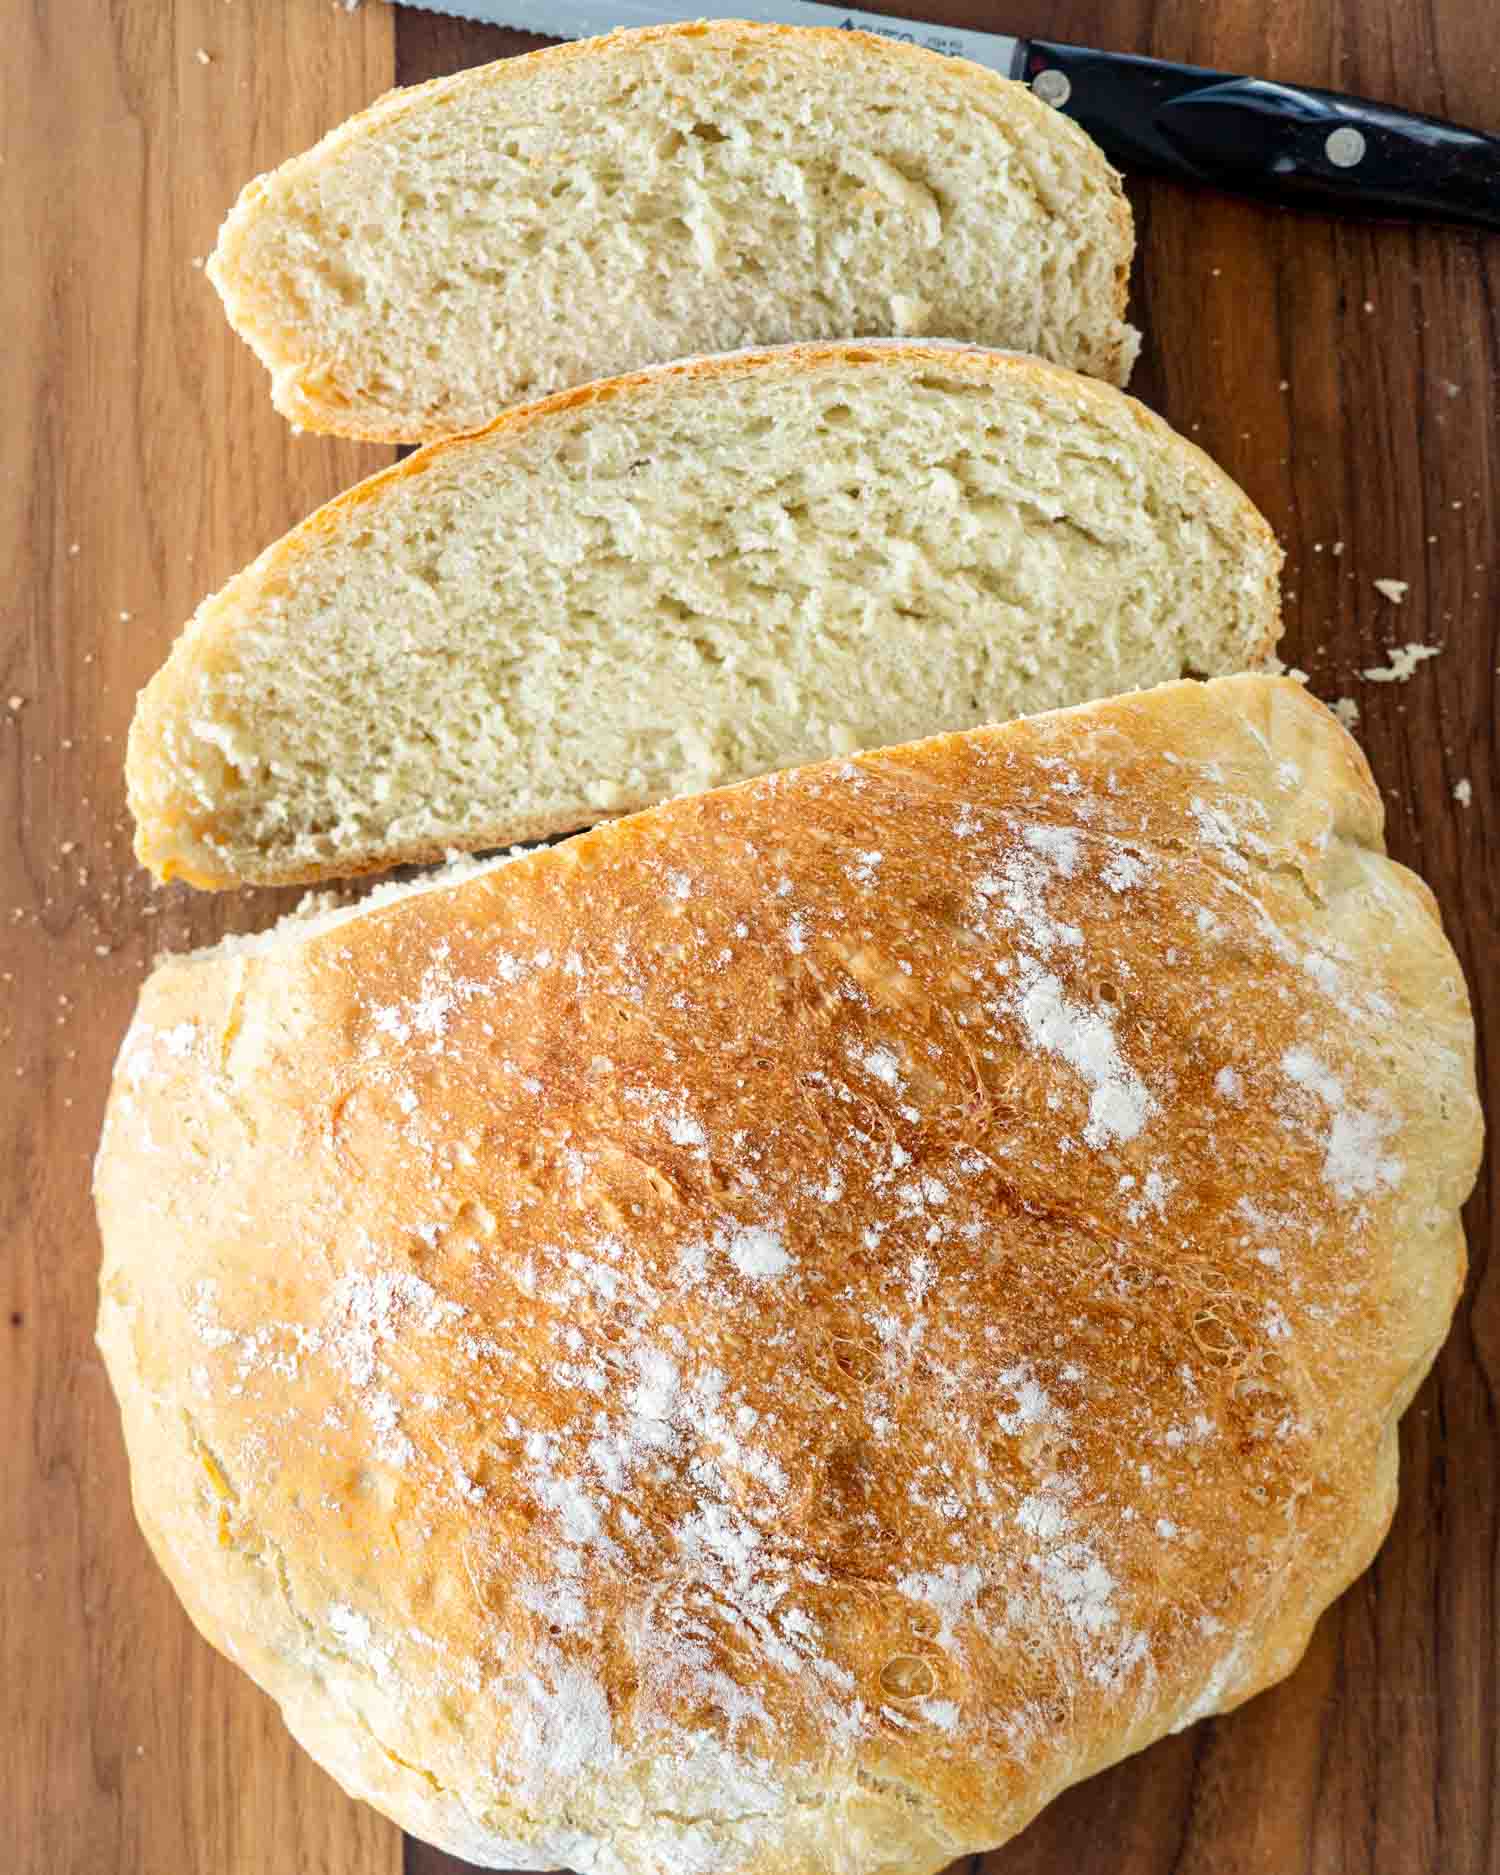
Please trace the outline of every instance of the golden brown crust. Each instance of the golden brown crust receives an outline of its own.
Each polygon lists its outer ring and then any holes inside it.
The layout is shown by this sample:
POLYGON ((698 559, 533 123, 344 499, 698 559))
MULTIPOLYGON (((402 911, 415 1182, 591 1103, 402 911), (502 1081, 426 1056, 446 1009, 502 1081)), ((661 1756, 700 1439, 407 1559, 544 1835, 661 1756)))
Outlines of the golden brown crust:
MULTIPOLYGON (((531 433, 585 408, 629 399, 671 380, 686 379, 708 384, 775 372, 783 376, 836 364, 902 369, 915 361, 993 381, 1007 378, 1074 399, 1101 423, 1171 449, 1180 475, 1203 477, 1203 495, 1218 503, 1217 520, 1242 536, 1247 573, 1259 566, 1259 609, 1267 624, 1258 643, 1246 647, 1246 667, 1254 668, 1271 653, 1281 633, 1277 585, 1282 552, 1268 523, 1211 458, 1147 407, 1111 386, 1032 357, 980 347, 893 340, 885 341, 821 341, 678 361, 564 391, 504 413, 475 435, 438 441, 352 487, 309 516, 200 607, 165 664, 142 691, 130 729, 126 770, 137 858, 163 880, 179 879, 202 889, 306 883, 441 858, 444 848, 420 845, 389 849, 363 862, 288 867, 269 856, 263 868, 235 869, 214 839, 213 812, 186 799, 169 763, 170 727, 179 709, 198 644, 234 630, 253 617, 261 591, 294 573, 303 557, 337 535, 347 516, 404 482, 421 477, 451 454, 480 449, 500 451, 523 444, 531 433)), ((475 831, 465 844, 472 850, 549 837, 595 822, 600 810, 570 802, 555 815, 519 823, 512 818, 475 831)))
POLYGON ((294 1730, 348 1787, 471 1860, 642 1875, 927 1872, 1012 1834, 1057 1788, 1289 1671, 1317 1614, 1373 1553, 1394 1502, 1396 1418, 1437 1350, 1462 1278, 1459 1219, 1480 1142, 1467 997, 1425 887, 1380 853, 1380 799, 1354 743, 1294 684, 1251 677, 1183 685, 802 770, 679 802, 259 952, 165 963, 148 982, 118 1066, 95 1181, 105 1248, 99 1337, 122 1408, 144 1528, 201 1629, 278 1697, 294 1730))
MULTIPOLYGON (((376 443, 431 443, 450 438, 451 426, 376 420, 322 394, 320 367, 303 361, 288 345, 285 334, 267 327, 253 312, 253 280, 241 277, 237 255, 262 203, 276 182, 334 161, 351 144, 380 133, 406 116, 535 77, 538 71, 614 57, 664 40, 712 37, 744 49, 790 37, 832 63, 855 66, 872 55, 907 67, 914 82, 958 92, 996 108, 996 119, 1019 144, 1032 136, 1066 141, 1079 168, 1089 170, 1107 191, 1121 257, 1116 271, 1114 319, 1124 322, 1135 233, 1132 212, 1118 173, 1087 134, 1020 84, 975 63, 872 35, 835 28, 792 27, 731 20, 714 20, 622 30, 595 38, 553 46, 388 93, 329 133, 317 145, 246 185, 225 222, 206 268, 231 324, 272 374, 272 400, 283 415, 305 429, 376 443)), ((1135 359, 1123 342, 1097 373, 1102 380, 1123 386, 1135 359)))

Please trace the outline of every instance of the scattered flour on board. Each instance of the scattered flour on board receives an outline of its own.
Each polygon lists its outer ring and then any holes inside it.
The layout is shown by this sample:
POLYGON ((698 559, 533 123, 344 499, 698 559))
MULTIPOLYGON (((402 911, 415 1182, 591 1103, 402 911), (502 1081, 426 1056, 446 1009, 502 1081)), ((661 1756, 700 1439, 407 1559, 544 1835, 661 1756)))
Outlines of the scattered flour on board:
POLYGON ((1381 683, 1404 682, 1410 678, 1419 664, 1440 654, 1442 647, 1412 642, 1390 649, 1388 666, 1366 668, 1360 673, 1366 681, 1381 683))

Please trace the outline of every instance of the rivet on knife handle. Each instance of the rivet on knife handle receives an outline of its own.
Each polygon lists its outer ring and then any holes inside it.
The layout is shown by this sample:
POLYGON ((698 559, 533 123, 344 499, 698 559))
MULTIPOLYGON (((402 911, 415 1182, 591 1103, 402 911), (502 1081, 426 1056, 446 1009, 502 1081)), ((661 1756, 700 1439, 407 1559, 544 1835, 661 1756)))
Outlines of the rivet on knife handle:
POLYGON ((1225 74, 1213 70, 1032 40, 1024 43, 1016 75, 1085 128, 1122 169, 1163 173, 1213 186, 1346 214, 1446 219, 1500 230, 1500 138, 1350 95, 1225 74))

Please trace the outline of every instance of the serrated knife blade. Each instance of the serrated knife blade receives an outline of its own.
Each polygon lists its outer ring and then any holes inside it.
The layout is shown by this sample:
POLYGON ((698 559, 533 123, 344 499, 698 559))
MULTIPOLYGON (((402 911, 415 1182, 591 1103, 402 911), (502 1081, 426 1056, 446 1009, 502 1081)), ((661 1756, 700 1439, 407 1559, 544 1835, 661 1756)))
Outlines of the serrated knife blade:
MULTIPOLYGON (((423 8, 556 39, 579 39, 627 27, 699 21, 706 17, 703 4, 674 4, 672 0, 538 0, 535 5, 507 0, 453 0, 453 4, 416 0, 423 8)), ((810 0, 778 0, 778 4, 763 5, 750 1, 735 5, 729 17, 767 24, 839 28, 869 32, 944 54, 964 57, 1012 77, 1024 42, 1006 35, 895 18, 878 13, 814 3, 810 0)))

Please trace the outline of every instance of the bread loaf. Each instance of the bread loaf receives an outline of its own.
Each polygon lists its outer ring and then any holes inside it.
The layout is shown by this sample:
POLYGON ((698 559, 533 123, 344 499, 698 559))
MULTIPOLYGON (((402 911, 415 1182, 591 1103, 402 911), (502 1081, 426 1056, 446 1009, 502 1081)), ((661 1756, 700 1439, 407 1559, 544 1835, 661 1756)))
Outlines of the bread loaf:
POLYGON ((1042 710, 1195 672, 1222 674, 1253 664, 1276 640, 1278 550, 1264 522, 1226 475, 1137 403, 1101 383, 1009 354, 911 344, 805 346, 664 368, 558 397, 502 418, 488 433, 422 452, 322 509, 206 602, 142 697, 130 737, 128 775, 142 861, 200 886, 305 881, 571 830, 611 813, 817 757, 1042 710))
POLYGON ((667 805, 540 852, 161 965, 147 983, 117 1067, 95 1179, 105 1249, 99 1338, 122 1410, 141 1524, 198 1626, 277 1698, 294 1733, 349 1790, 478 1865, 644 1875, 925 1875, 1010 1836, 1063 1786, 1286 1675, 1320 1611, 1372 1558, 1396 1497, 1397 1421, 1444 1337, 1464 1266, 1458 1213, 1478 1160, 1472 1029, 1462 980, 1425 887, 1382 855, 1380 800, 1355 744, 1293 684, 1244 676, 1149 693, 820 765, 667 805))
POLYGON ((1131 215, 1114 172, 1086 134, 1020 86, 975 65, 856 33, 720 21, 621 33, 476 69, 390 96, 242 193, 207 267, 233 324, 270 370, 276 406, 303 427, 380 440, 419 442, 478 428, 510 403, 688 354, 809 338, 925 334, 1017 348, 1123 383, 1138 340, 1123 318, 1132 248, 1131 215))

